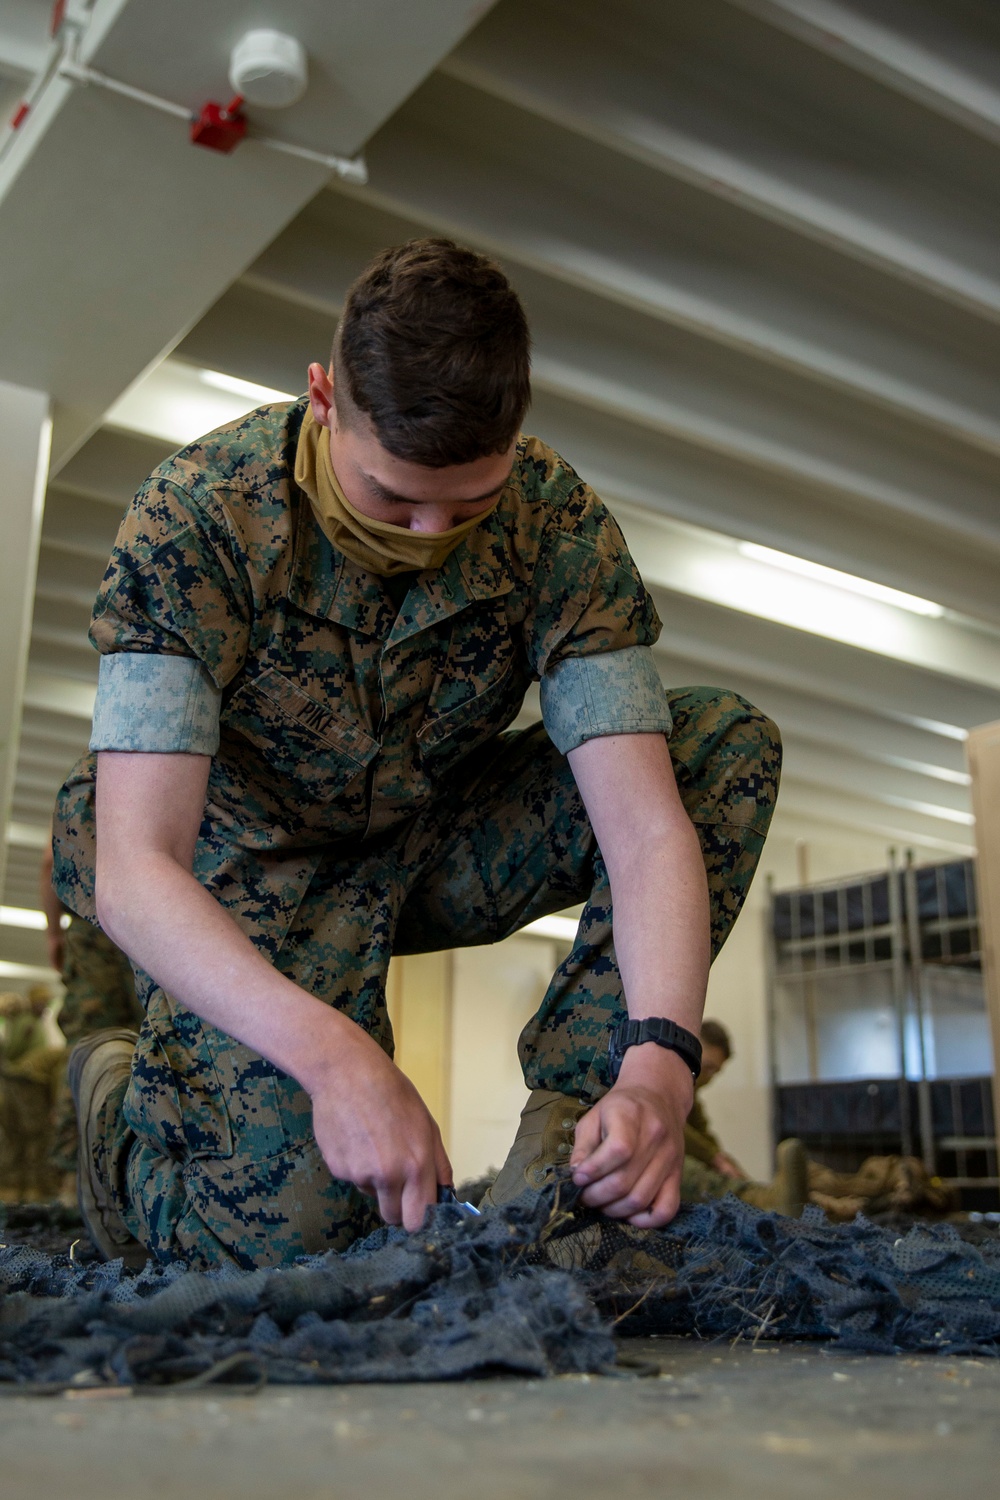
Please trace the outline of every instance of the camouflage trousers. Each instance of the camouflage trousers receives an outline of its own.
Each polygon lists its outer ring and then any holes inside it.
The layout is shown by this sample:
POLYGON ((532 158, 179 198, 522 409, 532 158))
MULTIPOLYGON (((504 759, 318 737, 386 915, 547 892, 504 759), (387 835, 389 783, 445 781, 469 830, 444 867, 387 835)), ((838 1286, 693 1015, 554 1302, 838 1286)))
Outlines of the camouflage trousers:
MULTIPOLYGON (((65 953, 62 976, 65 992, 57 1020, 69 1046, 83 1037, 106 1027, 140 1027, 144 1013, 137 997, 132 969, 128 959, 102 931, 87 921, 73 917, 64 937, 65 953)), ((77 1153, 77 1126, 72 1098, 63 1075, 57 1094, 52 1135, 51 1163, 57 1172, 75 1172, 77 1153)))
MULTIPOLYGON (((539 917, 585 901, 576 942, 519 1041, 525 1083, 594 1101, 606 1091, 608 1031, 625 1015, 625 1001, 613 944, 611 899, 607 875, 570 768, 540 728, 502 736, 459 768, 448 791, 434 804, 387 834, 329 854, 317 870, 277 955, 277 968, 350 1017, 392 1052, 384 985, 390 956, 493 943, 539 917)), ((263 1267, 288 1262, 301 1253, 343 1248, 379 1224, 372 1201, 329 1174, 312 1136, 310 1099, 294 1080, 176 1003, 150 982, 145 988, 146 1016, 129 1083, 107 1101, 94 1163, 133 1234, 160 1260, 181 1256, 197 1266, 263 1267)), ((757 865, 777 792, 780 752, 776 728, 742 699, 704 688, 669 694, 675 720, 670 745, 682 798, 701 839, 711 896, 713 950, 719 951, 739 911, 757 865)))

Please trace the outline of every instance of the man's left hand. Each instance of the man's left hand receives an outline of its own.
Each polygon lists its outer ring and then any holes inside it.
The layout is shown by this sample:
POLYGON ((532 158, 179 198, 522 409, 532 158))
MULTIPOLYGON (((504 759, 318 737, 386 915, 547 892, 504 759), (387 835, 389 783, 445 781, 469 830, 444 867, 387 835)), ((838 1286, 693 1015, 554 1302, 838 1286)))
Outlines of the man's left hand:
POLYGON ((578 1123, 570 1164, 575 1184, 585 1188, 581 1201, 612 1218, 623 1219, 639 1228, 658 1228, 668 1224, 678 1211, 684 1154, 684 1125, 693 1100, 693 1077, 681 1057, 651 1042, 627 1049, 617 1083, 578 1123))

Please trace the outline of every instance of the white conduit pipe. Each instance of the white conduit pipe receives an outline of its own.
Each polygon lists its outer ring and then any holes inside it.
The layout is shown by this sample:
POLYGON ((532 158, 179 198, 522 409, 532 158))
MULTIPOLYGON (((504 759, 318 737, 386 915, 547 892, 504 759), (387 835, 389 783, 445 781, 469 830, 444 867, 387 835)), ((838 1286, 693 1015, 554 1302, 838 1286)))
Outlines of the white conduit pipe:
MULTIPOLYGON (((82 64, 65 59, 58 69, 59 75, 74 83, 99 87, 183 120, 189 123, 197 117, 186 107, 123 82, 82 64)), ((368 180, 367 166, 362 155, 352 158, 326 154, 272 137, 260 136, 250 132, 245 139, 256 141, 258 145, 321 165, 344 179, 364 186, 368 180)))

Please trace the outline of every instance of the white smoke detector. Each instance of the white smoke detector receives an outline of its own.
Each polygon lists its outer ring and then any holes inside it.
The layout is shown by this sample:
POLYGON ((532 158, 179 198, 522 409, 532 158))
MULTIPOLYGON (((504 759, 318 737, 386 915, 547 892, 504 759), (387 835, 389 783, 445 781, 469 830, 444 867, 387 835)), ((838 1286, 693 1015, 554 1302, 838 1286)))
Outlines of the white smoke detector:
POLYGON ((229 78, 234 91, 245 99, 248 104, 268 108, 280 108, 292 105, 304 95, 308 81, 308 65, 306 50, 296 38, 270 29, 255 29, 245 34, 231 52, 229 78))

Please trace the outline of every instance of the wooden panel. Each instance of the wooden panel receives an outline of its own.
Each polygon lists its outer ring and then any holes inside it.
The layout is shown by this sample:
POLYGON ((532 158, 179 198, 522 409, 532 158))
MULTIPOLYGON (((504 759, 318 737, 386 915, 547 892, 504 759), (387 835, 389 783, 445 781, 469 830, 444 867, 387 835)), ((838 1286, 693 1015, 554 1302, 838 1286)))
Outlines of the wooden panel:
POLYGON ((452 1006, 452 955, 446 951, 393 959, 386 996, 396 1039, 396 1062, 417 1088, 447 1140, 450 1122, 452 1006))
POLYGON ((1000 1131, 1000 721, 971 729, 967 744, 969 766, 972 777, 972 793, 977 849, 976 862, 985 990, 993 1043, 994 1069, 994 1119, 1000 1131))

